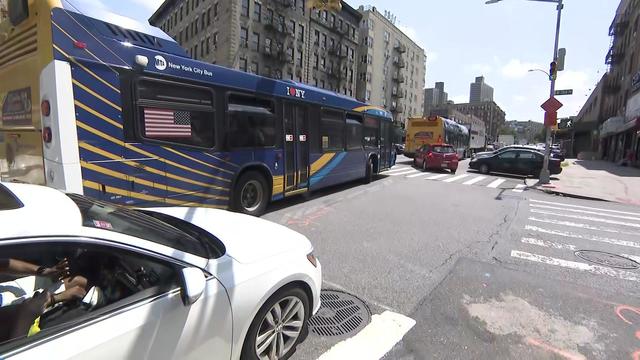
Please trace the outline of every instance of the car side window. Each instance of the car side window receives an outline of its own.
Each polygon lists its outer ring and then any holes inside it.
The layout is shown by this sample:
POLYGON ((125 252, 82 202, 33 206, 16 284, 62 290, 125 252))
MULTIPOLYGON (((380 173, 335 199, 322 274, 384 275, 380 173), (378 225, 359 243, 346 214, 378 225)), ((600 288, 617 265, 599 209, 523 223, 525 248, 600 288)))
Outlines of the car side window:
POLYGON ((34 341, 51 336, 71 327, 80 326, 84 323, 148 298, 179 288, 179 266, 166 261, 132 251, 115 248, 104 245, 61 242, 0 246, 0 350, 0 354, 34 341))
POLYGON ((535 154, 531 152, 520 152, 519 154, 519 158, 522 159, 532 160, 535 159, 535 154))
POLYGON ((514 151, 508 151, 501 153, 498 157, 501 159, 515 159, 517 153, 514 151))

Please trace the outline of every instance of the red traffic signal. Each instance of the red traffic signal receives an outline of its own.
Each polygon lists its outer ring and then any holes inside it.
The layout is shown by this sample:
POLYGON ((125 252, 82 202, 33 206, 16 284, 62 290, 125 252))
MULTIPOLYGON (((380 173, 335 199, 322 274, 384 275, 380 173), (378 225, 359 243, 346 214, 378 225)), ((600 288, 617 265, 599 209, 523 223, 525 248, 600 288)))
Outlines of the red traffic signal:
POLYGON ((557 76, 557 71, 558 71, 557 67, 557 63, 554 61, 550 63, 550 69, 549 74, 550 80, 556 80, 557 76))

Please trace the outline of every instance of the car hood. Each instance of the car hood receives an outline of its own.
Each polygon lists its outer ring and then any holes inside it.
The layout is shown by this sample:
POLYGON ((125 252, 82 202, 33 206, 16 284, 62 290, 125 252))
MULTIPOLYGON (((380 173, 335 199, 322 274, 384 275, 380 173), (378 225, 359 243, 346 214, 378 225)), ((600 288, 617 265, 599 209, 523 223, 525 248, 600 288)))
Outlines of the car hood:
POLYGON ((241 263, 250 263, 264 260, 265 258, 275 256, 285 252, 298 251, 305 255, 311 252, 313 248, 309 240, 302 234, 275 223, 255 217, 223 210, 201 208, 168 207, 162 208, 145 209, 173 216, 189 222, 207 231, 219 239, 226 246, 226 254, 241 263))

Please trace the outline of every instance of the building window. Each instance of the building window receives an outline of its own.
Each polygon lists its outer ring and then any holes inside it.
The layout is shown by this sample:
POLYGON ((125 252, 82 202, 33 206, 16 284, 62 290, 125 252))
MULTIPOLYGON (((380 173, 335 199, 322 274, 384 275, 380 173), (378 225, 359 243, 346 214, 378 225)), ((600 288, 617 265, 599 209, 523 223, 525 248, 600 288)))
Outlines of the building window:
POLYGON ((292 63, 294 62, 294 49, 290 47, 288 47, 287 50, 287 58, 291 64, 292 63))
POLYGON ((218 41, 218 34, 216 31, 212 36, 212 41, 213 49, 216 50, 218 41))
POLYGON ((210 26, 211 24, 211 14, 212 10, 210 7, 207 11, 207 26, 210 26))
POLYGON ((335 44, 335 40, 334 38, 330 38, 329 41, 329 47, 330 49, 334 48, 335 44))
POLYGON ((205 40, 203 39, 202 41, 201 39, 200 48, 201 46, 200 55, 201 58, 204 57, 205 49, 205 40))
POLYGON ((385 30, 384 33, 384 40, 385 42, 389 42, 390 40, 390 34, 389 32, 385 30))
POLYGON ((302 67, 303 63, 303 52, 304 51, 300 50, 296 53, 296 64, 300 67, 302 67))
POLYGON ((306 10, 305 9, 305 0, 297 0, 299 4, 299 7, 303 15, 304 15, 306 10))
POLYGON ((318 54, 314 54, 314 69, 318 69, 319 65, 319 56, 318 54))
POLYGON ((194 46, 193 57, 194 59, 198 59, 198 45, 196 45, 194 46))
POLYGON ((300 24, 298 26, 298 41, 304 42, 304 36, 305 30, 304 25, 300 24))
POLYGON ((265 51, 269 53, 271 53, 272 49, 272 39, 270 38, 265 38, 264 42, 265 46, 265 51))
POLYGON ((331 16, 330 25, 333 26, 335 25, 336 18, 335 14, 332 13, 331 16))
POLYGON ((349 69, 349 82, 353 82, 354 78, 354 76, 353 69, 349 69))
POLYGON ((285 17, 282 15, 278 14, 277 23, 277 27, 278 31, 283 32, 284 32, 285 22, 285 17))
POLYGON ((248 30, 247 28, 241 27, 240 34, 240 47, 243 48, 247 48, 248 46, 248 30))
POLYGON ((325 70, 326 66, 326 58, 324 57, 322 57, 320 61, 320 68, 321 70, 325 70))
POLYGON ((320 43, 320 31, 318 30, 314 30, 314 43, 315 45, 319 45, 320 43))
POLYGON ((325 80, 321 80, 321 88, 325 89, 326 88, 326 84, 325 80))
POLYGON ((182 21, 183 17, 183 6, 180 7, 179 20, 182 21))
POLYGON ((326 152, 329 151, 339 151, 344 150, 344 139, 345 121, 344 114, 341 112, 326 110, 322 111, 320 126, 322 150, 326 152))
POLYGON ((244 16, 248 17, 249 15, 249 0, 241 0, 241 15, 244 16))
POLYGON ((352 38, 355 39, 356 39, 356 29, 353 25, 351 28, 352 38))
POLYGON ((215 4, 214 2, 213 9, 213 13, 214 19, 217 18, 218 15, 219 5, 217 1, 215 4))
POLYGON ((371 92, 370 90, 366 90, 365 101, 367 101, 367 102, 371 100, 371 92))
POLYGON ((318 84, 318 79, 315 77, 313 77, 313 82, 315 87, 316 86, 317 88, 318 84))
POLYGON ((273 10, 268 8, 266 13, 265 22, 269 24, 272 24, 273 22, 273 17, 274 13, 273 10))
POLYGON ((192 35, 196 36, 198 32, 198 19, 196 16, 196 19, 194 21, 194 34, 192 35))
POLYGON ((211 48, 210 45, 210 37, 207 37, 206 40, 206 54, 209 55, 210 53, 211 48))
POLYGON ((190 10, 190 0, 187 0, 186 5, 186 15, 188 15, 190 10))
POLYGON ((289 80, 294 80, 294 77, 292 72, 288 72, 288 75, 287 73, 289 80))
POLYGON ((296 24, 294 20, 290 20, 288 30, 292 35, 295 35, 296 31, 296 24))
POLYGON ((322 36, 322 48, 326 48, 327 46, 327 35, 323 33, 322 36))
POLYGON ((250 72, 254 74, 258 74, 259 66, 257 62, 252 62, 250 72))
POLYGON ((260 34, 255 32, 252 35, 252 50, 257 51, 259 51, 260 45, 260 34))
POLYGON ((355 58, 355 50, 352 48, 348 48, 348 57, 350 60, 354 60, 355 58))
POLYGON ((247 72, 247 59, 245 58, 240 58, 239 63, 239 69, 245 72, 247 72))
POLYGON ((203 12, 201 16, 201 29, 205 30, 206 18, 206 14, 203 12))
POLYGON ((262 6, 260 2, 255 1, 254 4, 254 20, 258 22, 261 22, 261 16, 262 6))
POLYGON ((366 81, 369 83, 373 82, 372 81, 372 74, 371 72, 367 72, 366 77, 366 81))
POLYGON ((328 21, 327 20, 328 12, 325 10, 324 9, 321 13, 321 17, 324 22, 328 21))
POLYGON ((263 76, 271 76, 271 68, 269 66, 265 66, 263 74, 265 75, 263 76))

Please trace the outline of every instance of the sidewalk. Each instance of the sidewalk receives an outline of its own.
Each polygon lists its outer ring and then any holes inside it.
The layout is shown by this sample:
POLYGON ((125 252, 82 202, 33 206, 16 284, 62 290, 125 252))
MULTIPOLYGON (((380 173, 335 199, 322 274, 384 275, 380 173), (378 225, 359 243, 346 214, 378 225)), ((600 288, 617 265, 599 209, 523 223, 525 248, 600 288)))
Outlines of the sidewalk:
POLYGON ((585 160, 567 159, 562 174, 551 176, 551 184, 537 187, 541 190, 551 193, 558 193, 573 196, 603 200, 636 205, 640 205, 640 169, 631 167, 623 167, 611 162, 603 161, 585 160))

